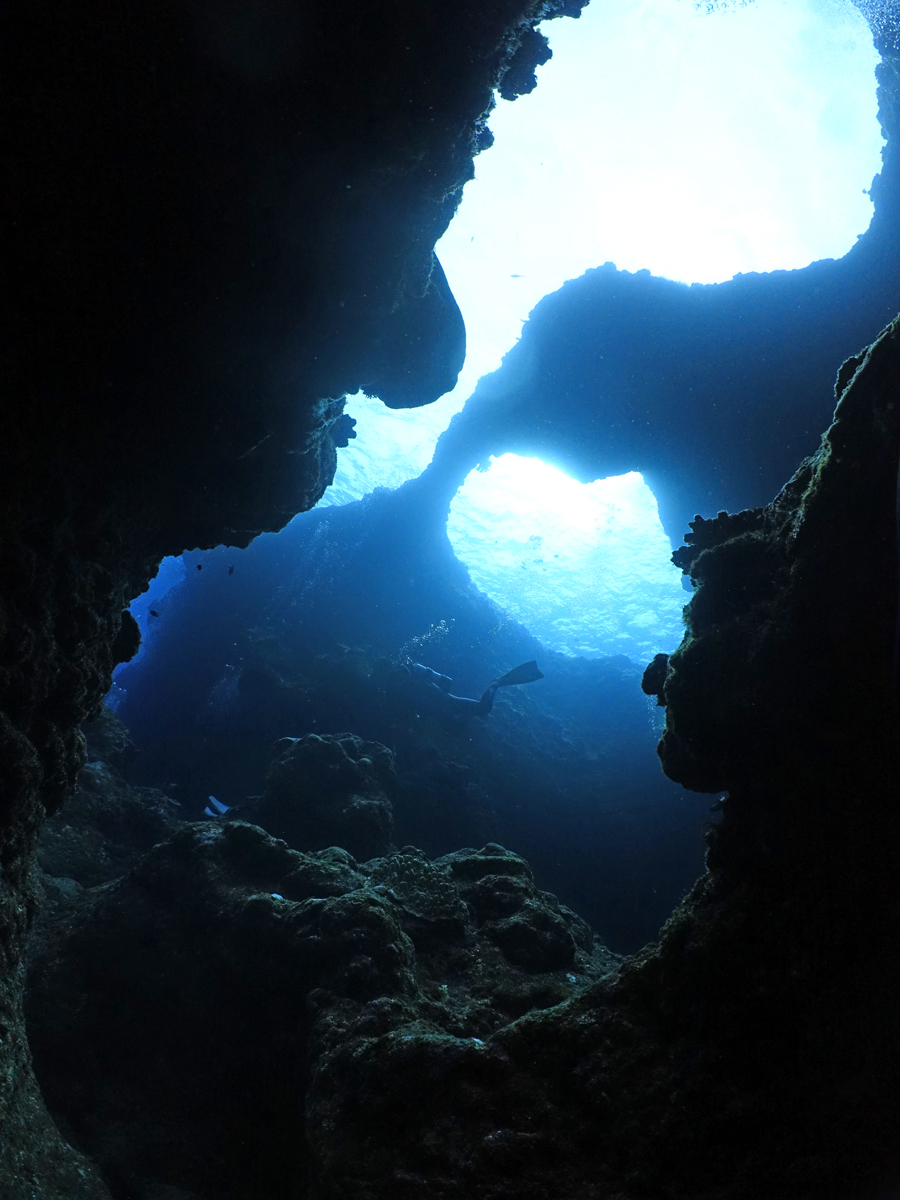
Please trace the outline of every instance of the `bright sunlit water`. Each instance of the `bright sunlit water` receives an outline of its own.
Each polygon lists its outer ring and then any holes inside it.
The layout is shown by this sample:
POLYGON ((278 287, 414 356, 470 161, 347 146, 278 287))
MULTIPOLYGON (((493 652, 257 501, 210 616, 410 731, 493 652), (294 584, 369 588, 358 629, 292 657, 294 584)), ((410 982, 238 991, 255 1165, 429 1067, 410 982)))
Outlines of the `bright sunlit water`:
POLYGON ((521 323, 541 297, 604 261, 686 282, 719 282, 741 272, 793 268, 846 253, 870 222, 873 205, 865 191, 880 168, 881 134, 878 124, 874 73, 878 58, 866 20, 849 0, 761 0, 708 13, 690 0, 594 0, 578 20, 560 19, 543 24, 555 57, 538 71, 538 89, 512 103, 500 102, 490 122, 497 143, 476 160, 476 180, 466 186, 463 204, 437 249, 473 339, 460 390, 467 395, 480 375, 495 368, 519 334, 521 323))
POLYGON ((682 607, 688 598, 681 586, 680 573, 669 564, 670 545, 659 523, 655 499, 638 472, 583 485, 541 461, 507 454, 492 460, 488 472, 472 471, 453 502, 447 532, 458 556, 466 563, 474 583, 549 647, 568 654, 591 656, 624 654, 643 662, 678 645, 682 636, 682 607))
POLYGON ((555 56, 538 71, 538 89, 512 103, 500 101, 490 121, 496 144, 476 159, 476 178, 466 186, 462 203, 437 251, 466 321, 469 351, 457 388, 433 405, 396 414, 361 396, 349 398, 347 409, 358 421, 358 439, 339 455, 338 475, 323 503, 340 503, 418 475, 430 459, 435 441, 483 374, 496 369, 536 302, 566 281, 606 261, 687 282, 722 281, 740 272, 799 267, 821 258, 842 256, 869 225, 872 207, 866 191, 880 167, 881 133, 878 125, 874 72, 878 59, 866 21, 850 0, 757 0, 708 13, 691 0, 594 0, 578 20, 558 19, 543 24, 555 56))
MULTIPOLYGON (((872 219, 867 187, 880 168, 881 133, 877 121, 874 72, 878 59, 866 21, 849 0, 759 0, 707 10, 689 0, 595 0, 578 19, 544 23, 555 57, 538 71, 539 88, 513 103, 500 102, 490 121, 496 144, 476 160, 476 176, 437 251, 466 320, 468 357, 456 390, 419 411, 388 412, 376 398, 350 397, 346 410, 358 420, 358 439, 339 454, 338 473, 323 503, 345 503, 379 486, 395 487, 427 467, 437 438, 483 374, 496 369, 536 302, 568 280, 605 261, 686 282, 717 282, 742 272, 792 268, 846 253, 872 219)), ((636 474, 583 486, 540 462, 505 455, 486 473, 473 472, 453 505, 449 529, 454 548, 477 584, 549 646, 574 654, 626 653, 639 659, 679 643, 684 592, 650 492, 636 474)))
MULTIPOLYGON (((476 159, 476 176, 437 251, 466 320, 468 355, 457 389, 431 406, 396 412, 361 394, 348 398, 347 411, 357 419, 358 438, 338 453, 338 471, 321 504, 340 504, 418 476, 430 461, 436 440, 483 374, 496 369, 536 302, 574 276, 606 261, 687 282, 722 281, 737 273, 795 267, 845 253, 870 223, 869 183, 880 168, 881 134, 877 123, 874 72, 878 59, 866 21, 849 0, 753 0, 708 11, 693 0, 594 0, 579 18, 544 23, 555 57, 538 71, 538 89, 512 103, 500 102, 490 121, 496 144, 476 159)), ((575 654, 626 653, 640 660, 679 642, 684 594, 650 492, 636 473, 583 486, 541 462, 504 455, 487 472, 471 474, 453 505, 448 532, 478 585, 551 647, 575 654)), ((151 610, 182 569, 180 560, 168 560, 150 591, 133 606, 148 638, 154 638, 151 610)))

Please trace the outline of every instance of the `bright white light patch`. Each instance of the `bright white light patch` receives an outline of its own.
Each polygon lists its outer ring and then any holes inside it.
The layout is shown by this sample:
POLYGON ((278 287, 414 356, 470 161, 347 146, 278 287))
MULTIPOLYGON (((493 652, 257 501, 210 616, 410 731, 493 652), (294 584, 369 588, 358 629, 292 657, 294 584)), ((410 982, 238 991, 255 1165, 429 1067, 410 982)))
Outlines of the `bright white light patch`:
POLYGON ((538 71, 538 89, 510 104, 500 102, 490 121, 496 145, 476 160, 476 180, 466 185, 463 203, 437 250, 474 340, 460 387, 467 395, 480 375, 494 369, 518 336, 521 323, 541 297, 604 261, 686 282, 717 282, 743 272, 793 268, 845 253, 870 223, 872 206, 865 192, 881 165, 874 72, 878 57, 867 22, 850 0, 761 0, 708 13, 689 0, 590 3, 581 17, 543 23, 555 57, 538 71))
POLYGON ((508 454, 493 460, 488 472, 472 471, 453 503, 447 530, 456 555, 468 568, 473 582, 549 648, 573 655, 593 656, 623 654, 644 662, 660 651, 675 649, 683 635, 681 612, 687 597, 681 586, 681 574, 670 562, 671 548, 660 524, 655 499, 638 472, 583 485, 543 462, 508 454))
POLYGON ((346 412, 357 420, 357 438, 351 441, 349 447, 338 449, 338 466, 333 483, 319 502, 319 506, 338 505, 359 499, 377 487, 395 488, 422 473, 432 458, 436 441, 460 406, 456 401, 449 408, 446 397, 434 404, 417 409, 390 410, 378 399, 367 398, 362 392, 346 398, 346 412))
POLYGON ((490 121, 496 145, 476 159, 476 179, 466 186, 462 205, 437 249, 467 324, 467 360, 457 388, 429 408, 393 413, 378 403, 351 399, 347 409, 358 421, 358 439, 339 453, 338 474, 323 503, 343 503, 382 485, 392 487, 419 474, 430 459, 436 439, 484 373, 496 369, 535 303, 566 281, 606 261, 686 281, 722 281, 737 272, 789 268, 844 254, 869 224, 872 208, 865 190, 880 167, 881 136, 877 121, 874 71, 878 58, 867 23, 850 0, 761 0, 708 13, 690 0, 593 0, 578 21, 566 18, 543 23, 555 57, 538 71, 539 88, 513 103, 500 102, 490 121))

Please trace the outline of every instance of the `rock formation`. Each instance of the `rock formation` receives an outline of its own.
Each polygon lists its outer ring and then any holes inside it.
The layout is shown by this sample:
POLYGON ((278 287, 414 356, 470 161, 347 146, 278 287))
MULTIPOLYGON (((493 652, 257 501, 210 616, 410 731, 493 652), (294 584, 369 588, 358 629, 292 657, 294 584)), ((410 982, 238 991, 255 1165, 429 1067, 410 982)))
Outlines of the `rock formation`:
POLYGON ((393 790, 396 778, 393 755, 385 746, 348 734, 324 737, 313 733, 301 738, 285 738, 276 743, 276 754, 266 776, 264 794, 241 805, 237 812, 243 820, 259 825, 297 850, 322 850, 336 844, 363 861, 380 856, 392 848, 393 810, 386 789, 393 790))
POLYGON ((510 94, 530 84, 522 38, 541 57, 530 31, 539 19, 581 6, 512 2, 444 9, 299 6, 286 3, 180 4, 125 9, 104 0, 87 8, 13 3, 2 12, 3 75, 7 97, 3 378, 0 641, 1 894, 0 901, 0 1181, 9 1200, 105 1194, 90 1169, 66 1148, 44 1113, 30 1070, 20 1011, 24 941, 33 910, 28 867, 37 826, 60 805, 84 758, 80 722, 97 713, 114 665, 135 653, 138 631, 123 609, 151 578, 162 555, 193 545, 242 544, 314 503, 332 476, 335 450, 329 431, 341 414, 343 393, 365 386, 396 405, 427 402, 452 386, 464 352, 462 321, 433 253, 482 145, 493 90, 514 65, 510 94))
MULTIPOLYGON (((299 854, 252 825, 190 825, 145 856, 126 877, 109 887, 85 893, 40 928, 34 951, 27 1013, 38 1073, 54 1116, 92 1156, 121 1195, 242 1198, 318 1194, 362 1195, 373 1163, 346 1161, 334 1137, 354 1137, 357 1118, 348 1110, 377 1104, 383 1112, 376 1125, 358 1130, 383 1168, 385 1187, 402 1170, 394 1135, 421 1103, 434 1113, 446 1108, 440 1093, 471 1076, 476 1089, 496 1076, 501 1062, 489 1039, 525 1013, 551 1008, 611 973, 619 960, 594 942, 590 928, 549 894, 537 891, 526 862, 495 845, 459 851, 433 863, 413 847, 361 865, 341 848, 299 854), (353 1095, 354 1058, 362 1060, 382 1081, 353 1095)), ((453 1118, 451 1138, 462 1149, 481 1116, 472 1105, 453 1118)))

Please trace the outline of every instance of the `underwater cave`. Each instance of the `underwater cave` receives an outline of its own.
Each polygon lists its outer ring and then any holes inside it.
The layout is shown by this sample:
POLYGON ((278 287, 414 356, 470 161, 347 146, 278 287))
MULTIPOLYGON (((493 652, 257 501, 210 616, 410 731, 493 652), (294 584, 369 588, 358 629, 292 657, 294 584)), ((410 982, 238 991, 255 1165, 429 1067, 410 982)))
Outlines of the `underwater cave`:
POLYGON ((900 44, 893 6, 861 0, 557 0, 329 8, 280 0, 81 10, 50 0, 4 10, 10 108, 0 625, 0 1191, 5 1200, 570 1200, 887 1200, 900 1194, 898 544, 900 429, 900 44))

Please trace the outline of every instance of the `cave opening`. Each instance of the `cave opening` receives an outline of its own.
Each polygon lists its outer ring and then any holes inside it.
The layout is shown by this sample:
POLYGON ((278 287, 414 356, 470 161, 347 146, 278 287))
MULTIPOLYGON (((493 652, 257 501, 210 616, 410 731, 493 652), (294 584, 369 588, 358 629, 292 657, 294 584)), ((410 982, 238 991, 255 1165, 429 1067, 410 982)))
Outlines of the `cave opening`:
MULTIPOLYGON (((553 57, 538 69, 539 87, 511 103, 500 100, 490 120, 496 143, 480 155, 459 209, 437 250, 466 321, 468 342, 464 368, 454 390, 426 409, 394 411, 362 393, 346 398, 347 411, 356 419, 358 439, 338 455, 336 478, 320 504, 344 504, 380 487, 395 487, 425 471, 438 439, 483 376, 497 370, 539 300, 601 262, 685 284, 714 284, 745 274, 803 268, 813 261, 844 256, 869 225, 873 209, 867 186, 879 168, 883 138, 878 124, 874 72, 878 57, 866 18, 850 0, 695 4, 680 0, 644 0, 637 4, 588 6, 577 22, 545 22, 553 57)), ((480 554, 478 529, 469 542, 459 515, 468 502, 457 502, 452 540, 459 557, 468 564, 480 554)), ((647 506, 647 546, 656 544, 657 515, 647 506)), ((670 615, 658 621, 660 636, 678 630, 670 615)), ((495 520, 502 521, 503 488, 495 495, 495 520)), ((630 531, 621 529, 617 553, 625 555, 630 531)), ((645 643, 622 636, 621 644, 636 652, 645 643)), ((666 530, 675 546, 687 527, 666 530)), ((575 471, 583 485, 597 476, 575 471)), ((553 463, 552 434, 546 457, 553 463)), ((512 606, 523 621, 526 609, 512 606)))
POLYGON ((549 648, 573 656, 625 655, 637 662, 649 661, 659 652, 669 652, 683 637, 682 609, 685 599, 680 572, 670 561, 670 545, 658 518, 655 500, 638 472, 583 484, 537 459, 508 454, 492 459, 486 471, 472 470, 451 503, 447 533, 458 558, 465 564, 475 585, 549 648))
MULTIPOLYGON (((644 469, 639 430, 664 425, 652 411, 629 416, 631 452, 616 451, 604 470, 602 418, 570 427, 565 397, 595 400, 591 388, 624 396, 644 353, 642 308, 659 293, 665 311, 687 303, 713 309, 722 287, 754 287, 818 257, 843 254, 869 222, 872 205, 864 190, 877 168, 881 139, 875 113, 872 36, 853 5, 769 2, 702 12, 684 0, 649 0, 637 5, 588 9, 572 28, 545 26, 556 56, 540 68, 540 87, 491 115, 497 143, 481 155, 458 212, 437 250, 467 321, 469 350, 457 388, 424 409, 394 410, 361 393, 345 400, 358 436, 338 450, 335 480, 315 509, 243 550, 219 549, 164 562, 156 581, 133 606, 145 640, 141 656, 117 670, 111 699, 144 749, 140 778, 146 785, 177 786, 199 816, 210 792, 233 805, 260 788, 273 738, 289 732, 355 730, 390 745, 395 727, 366 708, 382 656, 416 659, 453 678, 460 694, 474 696, 519 658, 539 657, 555 683, 502 696, 488 726, 474 725, 461 743, 433 731, 432 749, 490 777, 500 814, 476 807, 458 819, 425 821, 406 810, 406 837, 434 854, 482 834, 522 850, 552 887, 605 931, 614 946, 632 950, 650 937, 703 865, 698 825, 708 819, 708 801, 687 797, 660 777, 655 752, 660 713, 638 688, 642 665, 680 642, 685 591, 668 555, 694 512, 739 507, 704 484, 689 508, 673 506, 659 469, 644 469), (544 309, 580 379, 550 380, 514 445, 519 416, 506 397, 538 387, 526 335, 544 309), (563 786, 553 836, 547 840, 547 797, 509 765, 540 745, 563 786), (598 337, 595 317, 572 287, 626 288, 604 304, 626 314, 603 353, 586 353, 598 337), (597 891, 594 868, 581 872, 578 847, 605 841, 609 882, 597 891), (496 428, 482 429, 494 386, 501 398, 496 428), (457 599, 471 583, 488 602, 482 610, 457 599), (547 305, 572 293, 575 301, 560 320, 547 305)), ((649 368, 645 385, 678 412, 662 381, 686 340, 678 323, 654 337, 661 366, 649 368)), ((772 324, 765 294, 748 305, 762 324, 772 324)))
MULTIPOLYGON (((458 384, 448 395, 421 409, 393 410, 361 392, 346 398, 346 410, 356 421, 356 439, 338 455, 337 471, 319 506, 346 503, 421 475, 431 459, 436 442, 481 377, 497 369, 537 302, 586 269, 614 259, 620 270, 645 272, 687 284, 720 282, 740 273, 792 269, 845 253, 865 230, 873 214, 867 186, 878 169, 883 139, 877 119, 874 80, 878 57, 867 20, 850 0, 755 0, 751 3, 692 4, 686 0, 642 0, 634 5, 588 5, 577 22, 544 22, 553 57, 538 68, 539 87, 509 103, 499 99, 490 122, 495 141, 476 161, 475 176, 437 250, 467 323, 467 355, 458 384)), ((152 591, 133 605, 145 639, 153 634, 152 600, 180 568, 165 561, 152 591)), ((456 504, 452 541, 464 562, 478 553, 476 532, 470 547, 459 517, 466 500, 456 504)), ((655 542, 657 515, 646 505, 648 545, 655 542)), ((658 625, 669 634, 675 629, 670 613, 658 625)), ((630 538, 624 529, 618 551, 623 554, 630 538)))

